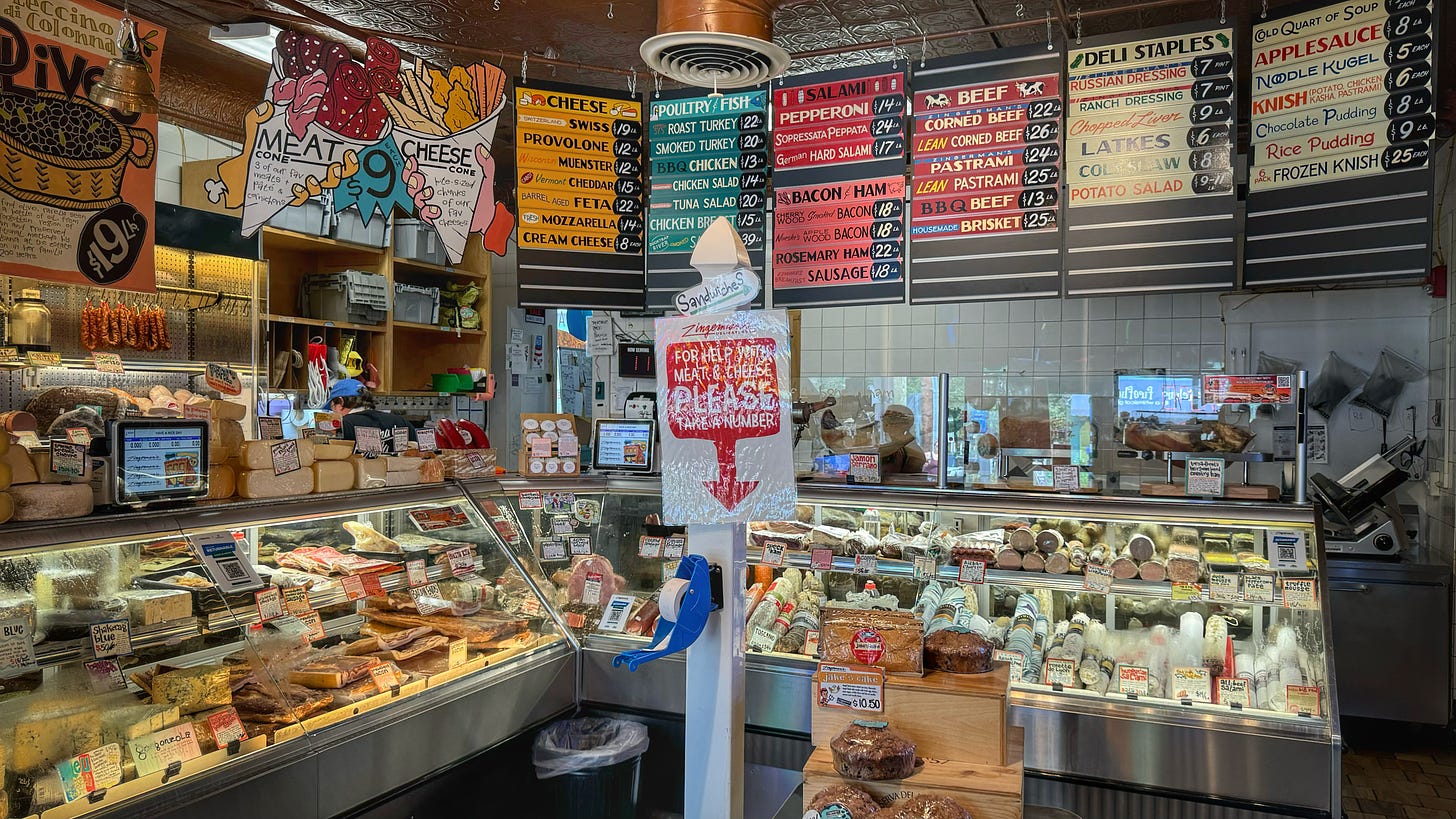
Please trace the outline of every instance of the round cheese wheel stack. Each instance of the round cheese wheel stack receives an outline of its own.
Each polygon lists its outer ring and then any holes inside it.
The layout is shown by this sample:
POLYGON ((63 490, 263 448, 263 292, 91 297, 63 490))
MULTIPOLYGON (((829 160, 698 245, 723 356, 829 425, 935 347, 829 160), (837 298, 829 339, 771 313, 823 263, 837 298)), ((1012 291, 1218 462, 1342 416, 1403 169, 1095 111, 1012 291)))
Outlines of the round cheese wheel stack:
POLYGON ((93 499, 91 487, 88 483, 70 484, 50 484, 31 483, 12 486, 8 493, 14 504, 13 519, 19 521, 34 521, 59 519, 89 515, 93 509, 93 499))
POLYGON ((209 468, 209 488, 208 499, 224 499, 233 497, 236 493, 237 485, 237 468, 231 463, 212 464, 209 468))

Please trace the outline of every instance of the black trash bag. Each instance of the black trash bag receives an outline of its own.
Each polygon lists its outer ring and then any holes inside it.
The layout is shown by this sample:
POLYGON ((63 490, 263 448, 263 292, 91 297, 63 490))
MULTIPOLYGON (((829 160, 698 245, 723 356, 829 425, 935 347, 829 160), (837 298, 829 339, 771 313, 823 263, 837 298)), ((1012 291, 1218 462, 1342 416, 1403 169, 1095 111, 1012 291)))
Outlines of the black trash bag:
POLYGON ((1327 358, 1320 372, 1308 389, 1307 403, 1309 407, 1328 419, 1336 407, 1369 377, 1369 373, 1346 361, 1332 351, 1327 358))
POLYGON ((533 746, 533 762, 539 780, 590 769, 603 768, 641 756, 648 749, 648 729, 643 723, 605 718, 576 718, 558 721, 544 728, 537 736, 533 746))
POLYGON ((1427 376, 1420 366, 1390 349, 1384 348, 1375 367, 1358 395, 1351 400, 1353 404, 1368 408, 1384 417, 1389 417, 1399 396, 1407 384, 1418 381, 1427 376))

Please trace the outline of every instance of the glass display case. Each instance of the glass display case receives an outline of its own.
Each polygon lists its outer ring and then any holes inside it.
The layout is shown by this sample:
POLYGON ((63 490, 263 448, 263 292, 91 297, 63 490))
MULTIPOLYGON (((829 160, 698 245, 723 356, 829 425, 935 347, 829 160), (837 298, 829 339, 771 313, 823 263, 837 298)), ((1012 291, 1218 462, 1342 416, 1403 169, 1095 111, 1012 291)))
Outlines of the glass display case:
POLYGON ((59 526, 8 526, 0 560, 0 761, 7 771, 0 815, 72 816, 90 812, 142 812, 206 799, 225 784, 251 787, 261 801, 206 802, 210 815, 244 815, 289 793, 287 816, 333 816, 572 707, 575 645, 488 516, 454 485, 282 502, 218 505, 174 512, 135 513, 59 526), (408 738, 377 733, 408 729, 411 720, 451 720, 463 727, 490 716, 491 729, 448 736, 419 724, 408 738), (368 734, 368 754, 391 763, 365 783, 357 777, 358 737, 368 734))

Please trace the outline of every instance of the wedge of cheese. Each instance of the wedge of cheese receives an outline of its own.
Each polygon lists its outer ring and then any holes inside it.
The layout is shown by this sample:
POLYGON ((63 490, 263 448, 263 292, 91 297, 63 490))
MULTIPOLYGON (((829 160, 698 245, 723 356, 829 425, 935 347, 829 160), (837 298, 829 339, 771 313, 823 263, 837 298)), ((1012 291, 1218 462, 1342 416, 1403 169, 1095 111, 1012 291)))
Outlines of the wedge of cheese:
POLYGON ((83 474, 79 477, 55 474, 51 469, 51 453, 48 448, 31 453, 31 460, 40 483, 60 483, 89 482, 92 477, 92 459, 88 456, 83 459, 83 474))
POLYGON ((12 486, 9 491, 14 505, 13 520, 24 521, 52 520, 89 515, 92 511, 94 500, 90 485, 85 483, 75 484, 46 484, 30 483, 12 486))
POLYGON ((276 476, 271 468, 264 470, 253 470, 240 472, 238 479, 238 495, 244 498, 255 499, 298 496, 310 494, 313 489, 314 478, 312 468, 304 468, 276 476))
POLYGON ((355 472, 354 468, 348 461, 330 460, 315 460, 311 467, 313 475, 313 493, 333 492, 354 489, 355 472))
POLYGON ((386 464, 386 468, 388 472, 399 472, 418 471, 422 458, 410 456, 388 456, 383 459, 386 464))
POLYGON ((386 478, 388 473, 384 458, 368 458, 358 455, 350 457, 348 461, 352 466, 354 471, 354 488, 359 489, 379 488, 387 485, 386 478))
POLYGON ((232 704, 229 670, 222 665, 204 665, 178 669, 157 674, 152 681, 151 695, 153 703, 175 705, 183 715, 232 704))
POLYGON ((210 464, 208 472, 209 480, 209 491, 207 497, 211 499, 224 499, 232 497, 237 494, 237 469, 232 462, 210 464))
POLYGON ((179 589, 125 589, 117 592, 115 596, 126 601, 130 623, 134 627, 147 626, 190 617, 193 613, 191 592, 179 589))
MULTIPOLYGON (((11 447, 0 456, 0 462, 8 466, 11 472, 10 483, 14 485, 36 483, 39 479, 32 460, 28 451, 25 447, 17 445, 11 447)), ((0 437, 9 437, 1 433, 0 437)))
POLYGON ((104 715, 101 727, 103 744, 118 743, 126 749, 128 741, 159 731, 176 724, 182 719, 177 706, 172 704, 140 704, 108 709, 104 715))
POLYGON ((245 436, 240 422, 236 420, 222 419, 209 422, 210 433, 209 442, 209 463, 220 463, 237 454, 241 451, 245 436))
POLYGON ((313 453, 315 461, 326 460, 340 461, 346 460, 354 454, 352 442, 342 441, 332 441, 324 444, 315 444, 313 453))
POLYGON ((52 767, 61 762, 102 745, 101 724, 101 713, 98 708, 82 704, 43 703, 27 710, 15 724, 12 760, 12 769, 18 772, 29 772, 52 767))
MULTIPOLYGON (((279 441, 247 441, 242 446, 239 462, 244 470, 273 470, 272 448, 279 441)), ((315 444, 309 439, 299 439, 297 443, 300 465, 305 468, 310 467, 314 461, 315 444)))
POLYGON ((418 470, 407 471, 387 472, 385 478, 385 486, 407 486, 416 485, 421 482, 421 476, 418 470))
POLYGON ((210 413, 215 422, 226 420, 235 422, 240 421, 246 416, 247 408, 245 404, 223 400, 211 400, 210 405, 210 413))

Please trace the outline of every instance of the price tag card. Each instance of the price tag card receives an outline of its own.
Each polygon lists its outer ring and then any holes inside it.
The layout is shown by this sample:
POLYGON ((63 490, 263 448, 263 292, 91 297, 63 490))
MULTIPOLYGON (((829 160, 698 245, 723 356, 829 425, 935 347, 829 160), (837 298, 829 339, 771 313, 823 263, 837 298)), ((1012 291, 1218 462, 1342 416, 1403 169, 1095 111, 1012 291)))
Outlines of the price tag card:
POLYGON ((520 608, 521 613, 529 617, 536 617, 543 614, 543 607, 539 599, 533 596, 529 596, 522 601, 520 608))
POLYGON ((557 443, 558 455, 563 458, 575 458, 580 455, 579 440, 577 436, 573 434, 561 434, 557 443))
POLYGON ((865 666, 847 670, 842 667, 826 667, 822 665, 816 676, 817 702, 822 707, 875 712, 882 712, 884 707, 884 670, 865 666))
POLYGON ((212 415, 210 402, 192 402, 188 403, 184 403, 181 408, 183 418, 189 420, 210 420, 212 415))
POLYGON ((531 440, 529 454, 529 458, 544 459, 552 457, 553 451, 553 442, 544 436, 537 436, 531 440))
POLYGON ((985 561, 974 559, 962 560, 959 566, 958 581, 962 583, 980 585, 985 583, 987 565, 985 561))
POLYGON ((425 616, 449 609, 449 604, 444 598, 437 584, 431 583, 422 586, 412 587, 409 591, 418 611, 421 616, 425 616))
POLYGON ((569 553, 573 556, 592 555, 592 550, 591 537, 584 535, 571 535, 566 538, 569 553))
POLYGON ((1232 572, 1209 572, 1208 579, 1210 600, 1217 602, 1239 602, 1239 574, 1232 572))
POLYGON ((857 575, 874 575, 877 571, 877 559, 874 554, 856 554, 853 573, 857 575))
POLYGON ((1171 670, 1173 699, 1180 700, 1186 699, 1197 702, 1211 703, 1211 678, 1210 671, 1203 667, 1176 667, 1171 670))
POLYGON ((600 605, 602 588, 603 575, 598 572, 591 572, 587 574, 582 596, 582 602, 588 605, 600 605))
POLYGON ((389 433, 391 438, 392 451, 396 453, 402 453, 407 451, 409 442, 409 428, 396 426, 391 428, 389 433))
POLYGON ((229 530, 201 535, 189 535, 194 554, 202 563, 209 577, 222 593, 227 593, 255 589, 263 584, 254 567, 238 553, 239 540, 229 530))
POLYGON ((94 694, 104 694, 126 688, 126 682, 122 674, 118 661, 114 659, 100 659, 84 663, 91 689, 94 694))
POLYGON ((599 624, 598 630, 604 632, 621 632, 625 626, 635 602, 635 596, 628 594, 617 594, 610 598, 599 624))
POLYGON ((1321 716, 1321 695, 1319 686, 1286 685, 1286 713, 1305 715, 1315 717, 1321 716))
POLYGON ((1290 608, 1317 609, 1318 605, 1316 598, 1315 580, 1311 578, 1283 578, 1281 584, 1283 607, 1290 608))
POLYGON ((935 579, 938 574, 938 566, 934 557, 928 556, 920 556, 915 558, 912 564, 912 578, 918 581, 926 581, 935 579))
POLYGON ((447 664, 449 668, 454 668, 458 667, 466 662, 468 657, 468 642, 464 639, 457 639, 451 641, 448 645, 448 651, 447 664))
POLYGON ((464 512, 454 506, 411 510, 408 515, 412 523, 419 531, 424 532, 436 531, 470 525, 470 519, 464 512))
POLYGON ((282 475, 297 471, 302 469, 297 440, 285 440, 271 445, 269 449, 275 475, 282 475))
POLYGON ((420 450, 423 452, 434 452, 438 451, 438 446, 436 432, 433 428, 423 428, 416 431, 416 440, 420 450))
POLYGON ((457 576, 470 573, 475 570, 475 556, 473 550, 467 545, 446 551, 446 555, 452 575, 457 576))
POLYGON ((422 559, 406 561, 405 565, 408 585, 412 587, 422 586, 429 582, 426 562, 422 559))
POLYGON ((1081 468, 1076 465, 1052 465, 1052 486, 1055 491, 1075 491, 1080 489, 1081 468))
POLYGON ((75 443, 65 440, 53 439, 51 445, 50 472, 55 475, 76 478, 83 478, 86 472, 88 445, 80 443, 75 443))
POLYGON ((568 515, 557 515, 552 518, 552 533, 559 535, 568 535, 575 531, 576 525, 574 518, 568 515))
POLYGON ((1305 532, 1301 530, 1273 530, 1268 533, 1269 560, 1272 567, 1279 570, 1287 570, 1306 571, 1308 567, 1307 560, 1307 545, 1305 532))
POLYGON ((286 613, 297 616, 304 614, 312 610, 309 599, 307 587, 301 586, 290 586, 281 588, 284 609, 286 613))
POLYGON ((216 363, 208 363, 204 375, 205 382, 211 387, 224 395, 233 396, 241 395, 242 390, 241 380, 236 372, 227 366, 216 363))
POLYGON ((811 550, 811 568, 817 570, 829 570, 833 568, 833 554, 831 549, 827 548, 817 548, 811 550))
POLYGON ((675 577, 678 568, 681 563, 680 559, 672 559, 670 560, 665 560, 662 566, 662 580, 665 581, 675 577))
POLYGON ((1076 680, 1076 662, 1069 658, 1048 658, 1045 663, 1043 679, 1043 684, 1047 685, 1060 684, 1065 687, 1074 687, 1076 680))
POLYGON ((1147 696, 1150 690, 1149 671, 1146 667, 1123 665, 1118 667, 1117 691, 1122 694, 1132 694, 1138 696, 1147 696))
POLYGON ((296 617, 297 621, 306 629, 306 633, 309 641, 312 642, 323 639, 326 635, 320 616, 317 611, 310 611, 296 617))
POLYGON ((1113 573, 1109 567, 1093 565, 1089 563, 1084 568, 1084 589, 1090 591, 1101 594, 1110 593, 1113 581, 1113 573))
POLYGON ((361 599, 367 596, 364 586, 364 581, 360 576, 354 575, 345 575, 340 580, 347 599, 353 601, 361 599))
POLYGON ((594 524, 600 520, 601 510, 601 505, 599 501, 587 498, 577 500, 572 504, 571 513, 578 522, 589 526, 594 524))
POLYGON ((23 617, 0 620, 0 679, 35 670, 37 665, 32 634, 28 618, 23 617))
POLYGON ((282 601, 282 597, 279 589, 274 586, 255 592, 255 600, 260 622, 267 622, 284 615, 282 601))
POLYGON ((550 514, 572 514, 576 500, 575 493, 553 491, 544 493, 543 502, 546 509, 550 514))
POLYGON ((819 652, 820 632, 816 629, 811 629, 806 632, 806 637, 803 649, 803 653, 810 657, 819 657, 819 652))
POLYGON ((213 736, 215 743, 221 748, 225 748, 230 742, 247 740, 248 736, 234 707, 228 706, 208 716, 207 720, 209 729, 213 736))
POLYGON ((1023 652, 1003 649, 998 649, 993 654, 993 662, 1007 662, 1010 666, 1010 676, 1011 680, 1016 681, 1020 679, 1025 659, 1023 652))
POLYGON ((470 451, 466 453, 467 463, 470 469, 478 471, 486 469, 487 464, 484 458, 478 452, 470 451))
POLYGON ((642 535, 639 540, 639 556, 643 558, 652 559, 660 558, 662 555, 663 544, 664 538, 657 536, 642 535))
POLYGON ((847 482, 855 484, 862 484, 877 485, 882 483, 880 455, 876 453, 853 453, 849 455, 850 461, 847 476, 847 482))
POLYGON ((299 640, 309 633, 309 629, 299 618, 285 614, 273 619, 268 622, 268 626, 287 637, 299 640))
POLYGON ((1274 577, 1270 575, 1247 573, 1242 576, 1242 598, 1243 602, 1262 603, 1272 603, 1274 598, 1274 577))
POLYGON ((1224 481, 1225 461, 1220 458, 1187 458, 1186 469, 1185 495, 1190 496, 1223 497, 1225 490, 1224 481))
POLYGON ((1218 677, 1217 682, 1218 704, 1231 706, 1236 704, 1245 709, 1254 706, 1249 688, 1249 682, 1246 678, 1238 677, 1218 677))
POLYGON ((379 573, 368 573, 361 576, 362 587, 366 596, 373 597, 382 597, 387 595, 382 585, 379 573))
POLYGON ((137 768, 138 776, 144 776, 165 770, 170 763, 191 761, 202 755, 193 722, 184 722, 176 726, 129 741, 131 757, 137 768))
POLYGON ((60 366, 61 362, 61 357, 59 353, 53 352, 30 351, 25 354, 25 359, 28 366, 38 368, 60 366))
POLYGON ((280 440, 284 438, 282 418, 273 416, 259 416, 257 420, 260 440, 280 440))
POLYGON ((373 667, 370 671, 372 681, 378 693, 388 693, 401 683, 400 682, 392 664, 386 663, 373 667))
POLYGON ((354 449, 356 453, 377 455, 384 453, 384 445, 380 430, 375 427, 354 427, 355 442, 354 449))
POLYGON ((63 797, 66 802, 74 802, 98 790, 104 790, 119 784, 122 779, 121 749, 119 744, 113 743, 95 749, 65 761, 56 766, 60 778, 63 797))
POLYGON ((684 555, 686 547, 687 539, 686 535, 674 535, 666 538, 663 548, 663 555, 666 558, 679 559, 684 555))
POLYGON ((1172 599, 1176 602, 1182 602, 1198 600, 1202 598, 1202 589, 1200 585, 1195 583, 1177 582, 1172 583, 1172 599))
POLYGON ((94 623, 90 627, 90 635, 94 654, 98 658, 106 658, 123 656, 131 653, 130 621, 123 619, 94 623))
POLYGON ((567 560, 566 543, 560 539, 555 538, 542 541, 541 546, 541 556, 543 561, 560 561, 567 560))
POLYGON ((92 353, 92 363, 95 370, 102 373, 113 374, 121 374, 125 372, 121 358, 118 353, 97 351, 92 353))
POLYGON ((66 438, 69 443, 83 447, 89 447, 92 437, 89 431, 83 427, 70 427, 65 430, 66 438))
POLYGON ((765 565, 772 566, 782 566, 784 562, 784 558, 788 545, 786 541, 769 539, 765 542, 762 551, 760 562, 765 565))
POLYGON ((0 346, 0 365, 11 365, 18 364, 22 359, 17 347, 11 346, 0 346))

